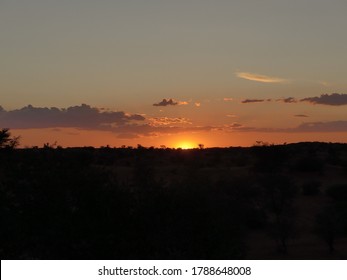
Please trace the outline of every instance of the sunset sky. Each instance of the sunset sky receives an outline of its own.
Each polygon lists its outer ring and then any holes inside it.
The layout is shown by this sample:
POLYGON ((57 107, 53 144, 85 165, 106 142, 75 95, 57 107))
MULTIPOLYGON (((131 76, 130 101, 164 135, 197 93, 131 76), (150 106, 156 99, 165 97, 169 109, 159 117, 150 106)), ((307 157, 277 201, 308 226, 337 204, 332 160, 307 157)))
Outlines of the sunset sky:
POLYGON ((134 0, 119 1, 114 0, 0 0, 0 128, 9 127, 14 135, 20 135, 22 147, 56 142, 62 146, 115 146, 140 144, 144 146, 195 147, 201 142, 207 147, 220 146, 248 146, 260 141, 275 143, 310 141, 347 142, 347 0, 337 0, 134 0))

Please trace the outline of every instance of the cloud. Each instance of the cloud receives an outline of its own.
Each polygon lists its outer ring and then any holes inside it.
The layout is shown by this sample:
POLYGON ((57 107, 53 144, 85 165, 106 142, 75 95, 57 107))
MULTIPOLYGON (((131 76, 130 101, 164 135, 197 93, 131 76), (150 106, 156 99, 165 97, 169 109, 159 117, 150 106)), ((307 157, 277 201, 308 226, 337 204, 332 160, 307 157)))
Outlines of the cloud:
POLYGON ((304 118, 309 116, 302 114, 296 114, 298 115, 294 115, 294 117, 304 117, 304 118))
POLYGON ((190 104, 186 101, 178 101, 178 105, 187 105, 190 104))
POLYGON ((151 137, 188 132, 210 131, 214 128, 210 126, 194 126, 189 119, 179 117, 175 118, 165 117, 160 117, 146 118, 142 115, 138 114, 131 114, 120 111, 113 111, 92 107, 83 103, 82 105, 59 109, 55 107, 48 108, 46 107, 36 107, 29 105, 20 109, 7 111, 0 107, 0 127, 8 127, 12 129, 33 129, 48 128, 53 129, 57 132, 66 133, 65 128, 72 128, 81 130, 107 131, 115 134, 116 137, 126 139, 151 136, 151 137))
POLYGON ((293 132, 347 132, 347 121, 332 121, 328 122, 313 122, 303 123, 297 127, 293 129, 292 128, 293 132))
POLYGON ((199 102, 195 102, 194 104, 196 107, 200 107, 201 105, 201 103, 199 102))
POLYGON ((168 106, 172 105, 170 106, 181 105, 186 105, 189 103, 185 101, 177 101, 171 98, 169 99, 164 99, 160 102, 152 104, 154 105, 152 106, 168 106))
POLYGON ((244 72, 236 72, 236 76, 247 80, 255 81, 265 83, 282 83, 287 81, 286 79, 278 78, 279 77, 274 77, 263 75, 258 74, 254 73, 244 72))
POLYGON ((9 127, 15 129, 40 128, 70 127, 84 129, 89 129, 102 130, 106 127, 111 126, 120 126, 125 125, 131 122, 144 121, 144 117, 138 114, 129 114, 119 111, 106 111, 83 104, 82 105, 69 107, 65 109, 61 109, 54 107, 49 108, 45 107, 36 107, 29 105, 20 109, 8 111, 4 110, 0 111, 0 127, 9 127))
POLYGON ((261 128, 257 127, 250 127, 244 126, 240 124, 225 126, 224 129, 225 131, 252 132, 259 132, 276 133, 280 132, 281 133, 299 133, 316 132, 320 133, 329 132, 347 132, 347 121, 341 120, 336 121, 320 122, 305 122, 296 127, 292 128, 273 128, 265 127, 261 128))
POLYGON ((131 135, 132 138, 136 138, 148 136, 155 136, 153 137, 164 135, 169 135, 187 132, 201 132, 205 131, 206 132, 210 131, 215 128, 211 126, 194 126, 188 125, 184 126, 180 125, 159 125, 155 126, 151 123, 147 124, 130 124, 122 127, 114 128, 114 133, 125 136, 131 135))
POLYGON ((335 106, 347 105, 347 94, 331 93, 333 94, 322 94, 321 96, 317 97, 310 97, 299 100, 302 102, 308 102, 314 104, 330 105, 335 106))
POLYGON ((154 105, 152 106, 167 106, 171 105, 174 106, 180 104, 172 99, 164 99, 160 102, 152 104, 154 105))
POLYGON ((276 101, 287 103, 297 103, 298 101, 298 100, 292 97, 286 97, 288 98, 277 99, 276 101))
MULTIPOLYGON (((301 99, 300 100, 293 97, 289 97, 278 99, 275 100, 278 102, 289 103, 308 102, 312 104, 316 104, 327 105, 336 106, 347 105, 347 94, 331 93, 333 94, 322 94, 321 96, 317 97, 309 97, 301 99)), ((246 99, 240 102, 243 103, 251 103, 269 101, 273 101, 270 99, 246 99)))
POLYGON ((188 119, 180 117, 178 118, 160 117, 149 118, 150 124, 150 125, 155 126, 163 126, 177 124, 192 124, 188 119))
POLYGON ((222 99, 225 101, 228 102, 233 101, 233 98, 226 97, 222 99))
POLYGON ((267 101, 264 99, 244 99, 246 100, 242 100, 241 103, 255 103, 267 101))
POLYGON ((234 122, 234 123, 228 125, 225 127, 232 128, 239 128, 243 127, 243 125, 239 123, 234 122))

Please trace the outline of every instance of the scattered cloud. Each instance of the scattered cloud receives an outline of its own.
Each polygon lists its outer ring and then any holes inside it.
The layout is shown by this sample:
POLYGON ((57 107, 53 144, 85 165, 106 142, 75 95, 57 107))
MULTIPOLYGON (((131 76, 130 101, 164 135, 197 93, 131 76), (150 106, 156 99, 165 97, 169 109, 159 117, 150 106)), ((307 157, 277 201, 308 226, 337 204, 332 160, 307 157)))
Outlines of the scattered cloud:
POLYGON ((181 105, 186 105, 189 103, 185 101, 177 101, 171 98, 170 99, 166 99, 164 98, 161 102, 155 103, 154 102, 153 106, 168 106, 172 105, 170 106, 181 105))
MULTIPOLYGON (((289 103, 308 102, 312 104, 316 104, 327 105, 336 106, 347 105, 347 94, 331 93, 333 94, 323 94, 317 97, 309 97, 301 99, 296 99, 298 98, 291 97, 276 99, 277 102, 289 103)), ((272 99, 246 99, 241 101, 241 103, 254 103, 259 102, 272 101, 272 99)))
POLYGON ((288 81, 285 79, 264 75, 254 73, 246 72, 236 72, 236 76, 247 80, 255 81, 265 83, 282 83, 288 81))
POLYGON ((310 97, 299 100, 303 102, 308 102, 314 104, 330 105, 335 106, 347 105, 347 94, 331 93, 333 94, 322 94, 321 96, 317 97, 310 97))
POLYGON ((292 128, 268 128, 250 127, 242 125, 225 126, 225 131, 251 132, 265 132, 274 133, 278 132, 283 133, 299 133, 316 132, 320 133, 329 132, 347 132, 347 121, 339 120, 340 121, 317 122, 305 122, 296 127, 292 128))
POLYGON ((267 100, 263 99, 244 99, 246 100, 242 100, 241 103, 255 103, 264 102, 267 100))
POLYGON ((187 132, 201 132, 205 131, 206 132, 210 131, 215 127, 209 126, 203 126, 181 125, 179 124, 171 126, 172 125, 154 125, 150 123, 144 124, 131 124, 117 128, 112 131, 121 135, 132 135, 132 138, 136 138, 148 136, 152 136, 154 137, 164 135, 169 135, 187 132))
POLYGON ((188 120, 190 119, 180 117, 178 118, 160 117, 149 118, 150 124, 150 125, 155 126, 163 126, 177 124, 193 124, 188 120))
POLYGON ((304 118, 308 117, 308 115, 302 114, 296 114, 298 115, 294 115, 294 117, 304 117, 304 118))

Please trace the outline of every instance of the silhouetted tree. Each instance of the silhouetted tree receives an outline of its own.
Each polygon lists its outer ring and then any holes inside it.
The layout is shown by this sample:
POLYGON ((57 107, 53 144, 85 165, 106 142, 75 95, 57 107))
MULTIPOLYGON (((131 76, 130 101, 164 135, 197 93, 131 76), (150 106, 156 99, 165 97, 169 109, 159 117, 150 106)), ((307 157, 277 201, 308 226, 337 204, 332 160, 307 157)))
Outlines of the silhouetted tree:
POLYGON ((278 245, 278 250, 283 253, 286 254, 288 250, 287 245, 288 239, 295 237, 295 216, 296 212, 293 206, 293 201, 298 191, 296 186, 289 177, 281 175, 267 175, 262 181, 262 185, 264 192, 264 198, 265 206, 272 216, 270 224, 270 233, 275 239, 278 245))
POLYGON ((317 235, 328 245, 330 253, 333 253, 335 249, 335 246, 334 246, 336 239, 340 236, 341 232, 341 225, 342 227, 341 221, 339 215, 333 207, 326 207, 324 210, 317 215, 314 227, 314 233, 317 235))
POLYGON ((20 137, 19 136, 13 137, 11 137, 11 134, 8 128, 5 128, 0 130, 0 148, 15 148, 19 145, 19 141, 20 137))

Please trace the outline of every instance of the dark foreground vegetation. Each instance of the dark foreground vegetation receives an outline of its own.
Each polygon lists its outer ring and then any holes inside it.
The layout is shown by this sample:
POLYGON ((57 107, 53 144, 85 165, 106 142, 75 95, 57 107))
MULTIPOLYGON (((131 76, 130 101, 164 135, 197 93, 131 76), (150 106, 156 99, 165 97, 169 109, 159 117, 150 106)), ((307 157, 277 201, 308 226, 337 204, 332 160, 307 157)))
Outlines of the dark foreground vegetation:
POLYGON ((134 148, 53 148, 47 144, 44 148, 20 149, 6 148, 0 149, 0 177, 1 235, 0 254, 2 259, 347 259, 347 145, 326 143, 299 143, 284 145, 260 145, 249 148, 220 148, 187 150, 134 148))

